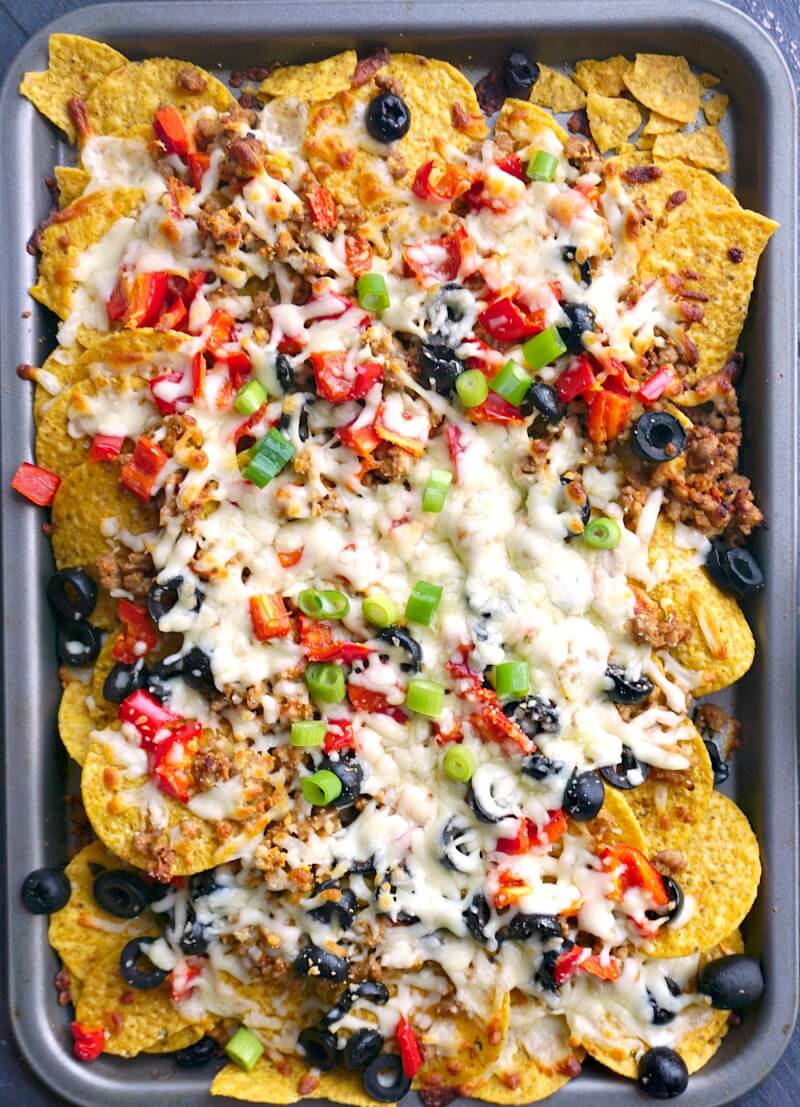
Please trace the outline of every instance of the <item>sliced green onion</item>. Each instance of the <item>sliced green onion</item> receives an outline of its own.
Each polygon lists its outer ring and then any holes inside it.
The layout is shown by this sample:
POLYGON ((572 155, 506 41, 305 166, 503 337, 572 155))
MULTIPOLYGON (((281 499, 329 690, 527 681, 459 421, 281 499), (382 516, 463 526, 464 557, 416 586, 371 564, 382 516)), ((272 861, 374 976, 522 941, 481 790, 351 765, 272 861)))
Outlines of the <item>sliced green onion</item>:
POLYGON ((321 720, 298 720, 291 724, 290 745, 294 747, 315 747, 321 745, 327 732, 327 724, 321 720))
POLYGON ((321 769, 303 778, 301 782, 301 786, 305 799, 314 806, 325 806, 338 798, 342 791, 342 782, 331 770, 321 769))
POLYGON ((305 680, 310 693, 315 700, 325 703, 339 703, 345 698, 346 692, 344 673, 340 667, 335 664, 318 662, 308 665, 305 671, 305 680))
POLYGON ((522 350, 523 356, 529 367, 535 370, 539 370, 550 364, 565 353, 567 348, 555 325, 552 325, 531 338, 523 345, 522 350))
POLYGON ((467 783, 472 777, 476 767, 476 758, 472 751, 460 744, 449 746, 443 758, 443 767, 446 775, 451 779, 458 782, 467 783))
POLYGON ((491 676, 495 690, 500 697, 524 696, 528 693, 530 686, 529 667, 527 662, 518 660, 499 663, 493 669, 491 676))
POLYGON ((613 549, 618 545, 621 538, 621 528, 615 520, 607 517, 597 517, 587 524, 583 533, 583 541, 592 548, 605 550, 613 549))
POLYGON ((304 589, 297 595, 297 603, 301 611, 306 615, 316 619, 339 619, 344 617, 350 612, 350 604, 346 595, 336 590, 324 590, 304 589))
POLYGON ((366 310, 372 312, 379 313, 389 307, 390 300, 383 275, 376 273, 367 273, 360 276, 357 282, 357 295, 360 306, 366 310))
POLYGON ((520 406, 532 382, 532 376, 511 358, 492 379, 490 383, 491 390, 505 399, 514 406, 520 406))
POLYGON ((224 1048, 229 1059, 247 1072, 251 1071, 264 1053, 264 1046, 260 1039, 246 1027, 240 1026, 224 1048))
POLYGON ((529 161, 526 170, 527 177, 532 180, 550 182, 554 180, 559 164, 558 158, 549 152, 542 150, 537 150, 529 161))
POLYGON ((427 626, 429 625, 441 599, 442 587, 423 581, 419 581, 415 585, 407 601, 405 611, 405 617, 408 621, 427 626))
POLYGON ((258 380, 252 379, 239 389, 234 400, 234 407, 237 413, 246 416, 254 413, 267 401, 267 393, 258 380))
POLYGON ((434 719, 440 717, 443 706, 445 690, 443 686, 437 682, 422 678, 414 678, 409 683, 405 703, 410 710, 427 718, 434 719))
POLYGON ((362 603, 362 614, 369 623, 381 629, 396 623, 400 617, 400 611, 398 606, 390 597, 380 594, 373 594, 364 599, 362 603))
POLYGON ((423 511, 437 513, 442 510, 453 478, 451 472, 441 469, 433 468, 423 493, 422 505, 423 511))
POLYGON ((462 404, 468 408, 480 405, 487 398, 489 387, 485 375, 478 369, 464 371, 456 378, 455 387, 462 404))
POLYGON ((280 472, 294 455, 294 448, 289 440, 273 427, 251 450, 249 462, 241 474, 261 489, 274 477, 280 472))

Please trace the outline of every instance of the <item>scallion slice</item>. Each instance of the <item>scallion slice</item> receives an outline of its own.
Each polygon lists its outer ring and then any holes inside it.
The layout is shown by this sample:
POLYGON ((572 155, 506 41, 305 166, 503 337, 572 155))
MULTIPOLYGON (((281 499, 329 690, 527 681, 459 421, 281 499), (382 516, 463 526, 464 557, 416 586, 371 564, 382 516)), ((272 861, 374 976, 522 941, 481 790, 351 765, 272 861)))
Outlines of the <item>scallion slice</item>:
POLYGON ((350 612, 350 604, 346 595, 336 590, 324 590, 304 589, 297 595, 297 605, 305 615, 317 619, 339 619, 344 617, 350 612))
POLYGON ((491 390, 505 399, 511 404, 518 407, 522 402, 532 382, 532 376, 512 359, 509 359, 490 382, 491 390))
POLYGON ((389 307, 390 300, 383 275, 376 273, 365 273, 360 276, 357 282, 357 295, 360 306, 370 312, 379 313, 389 307))
POLYGON ((522 348, 523 357, 530 368, 534 370, 539 370, 550 364, 566 353, 567 348, 555 325, 552 325, 526 341, 522 348))
POLYGON ((440 717, 443 706, 445 690, 442 685, 434 681, 422 678, 414 678, 409 682, 405 702, 408 709, 427 718, 434 719, 440 717))
POLYGON ((448 747, 443 759, 443 767, 446 775, 451 779, 458 782, 465 783, 471 779, 475 771, 476 765, 476 758, 470 749, 459 743, 448 747))
POLYGON ((254 1033, 244 1026, 240 1026, 225 1046, 225 1051, 229 1059, 245 1071, 250 1072, 264 1053, 264 1045, 254 1033))
POLYGON ((495 690, 500 698, 521 697, 528 693, 530 686, 529 667, 527 662, 518 660, 499 663, 494 667, 491 676, 495 690))
POLYGON ((433 468, 423 492, 422 505, 424 512, 438 513, 442 510, 453 478, 451 472, 441 469, 433 468))
POLYGON ((326 722, 320 720, 298 720, 293 722, 291 726, 290 745, 294 747, 315 747, 321 745, 325 737, 327 730, 326 722))
POLYGON ((526 169, 526 174, 529 179, 536 181, 550 182, 554 180, 558 167, 558 158, 549 152, 542 150, 538 150, 531 156, 526 169))
POLYGON ((489 388, 485 375, 479 369, 472 369, 462 373, 456 378, 455 387, 462 404, 467 408, 478 406, 486 400, 489 388))
POLYGON ((400 617, 400 611, 397 605, 390 597, 380 594, 374 594, 365 598, 362 603, 362 614, 366 621, 381 629, 396 623, 400 617))
POLYGON ((245 416, 253 415, 267 400, 267 393, 258 380, 252 379, 242 386, 238 391, 234 400, 234 408, 238 414, 245 416))
POLYGON ((304 676, 308 688, 313 698, 319 702, 328 703, 339 703, 345 698, 346 692, 344 673, 340 667, 332 663, 317 662, 307 666, 304 676))
POLYGON ((615 520, 607 517, 599 517, 590 521, 586 526, 582 535, 584 543, 592 548, 604 550, 614 549, 619 544, 621 537, 621 528, 615 520))
POLYGON ((301 786, 305 799, 314 806, 324 806, 332 802, 340 796, 343 788, 342 782, 331 770, 321 769, 303 778, 301 782, 301 786))
POLYGON ((262 488, 280 472, 294 455, 294 448, 291 443, 286 437, 273 427, 252 449, 249 462, 242 472, 243 477, 262 488))
POLYGON ((440 601, 443 590, 441 586, 435 585, 425 581, 419 581, 415 585, 406 603, 405 614, 406 620, 422 625, 429 626, 440 601))

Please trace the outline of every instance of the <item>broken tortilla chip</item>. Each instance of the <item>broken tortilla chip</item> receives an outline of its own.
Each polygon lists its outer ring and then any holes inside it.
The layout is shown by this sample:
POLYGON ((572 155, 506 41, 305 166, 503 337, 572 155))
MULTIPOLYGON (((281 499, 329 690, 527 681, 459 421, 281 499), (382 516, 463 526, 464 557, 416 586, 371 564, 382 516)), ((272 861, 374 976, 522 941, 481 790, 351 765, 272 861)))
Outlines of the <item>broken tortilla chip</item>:
POLYGON ((727 109, 729 102, 729 97, 723 93, 713 92, 702 102, 703 112, 707 121, 710 125, 715 126, 721 121, 727 109))
POLYGON ((262 81, 258 91, 262 96, 277 97, 293 97, 311 104, 330 99, 349 88, 358 59, 355 50, 348 50, 320 61, 301 65, 277 68, 262 81))
POLYGON ((631 66, 631 62, 622 55, 617 55, 604 60, 593 60, 589 59, 578 61, 574 67, 573 78, 574 82, 587 93, 595 93, 608 97, 616 97, 625 92, 624 74, 631 66))
POLYGON ((691 71, 685 57, 654 54, 637 54, 633 66, 624 73, 623 78, 628 89, 639 102, 651 110, 668 117, 686 123, 694 121, 700 106, 700 82, 691 71))
POLYGON ((686 161, 698 168, 704 168, 720 173, 728 172, 730 165, 728 150, 717 127, 702 126, 691 132, 658 135, 654 147, 656 157, 669 159, 674 158, 686 161))
POLYGON ((590 93, 587 100, 587 113, 592 136, 601 153, 620 148, 641 123, 641 115, 635 104, 626 99, 605 97, 595 93, 590 93))
POLYGON ((530 97, 531 102, 537 105, 548 108, 556 112, 564 112, 571 111, 584 107, 586 103, 586 93, 571 78, 560 72, 540 64, 538 78, 531 90, 530 97))

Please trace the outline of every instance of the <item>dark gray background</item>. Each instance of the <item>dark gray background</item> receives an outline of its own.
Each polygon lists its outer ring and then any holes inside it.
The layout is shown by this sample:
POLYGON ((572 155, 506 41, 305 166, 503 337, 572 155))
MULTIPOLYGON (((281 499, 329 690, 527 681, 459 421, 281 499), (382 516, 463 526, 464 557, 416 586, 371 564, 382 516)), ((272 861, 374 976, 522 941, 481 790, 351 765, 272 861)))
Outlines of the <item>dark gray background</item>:
MULTIPOLYGON (((30 35, 52 20, 94 0, 0 0, 0 78, 5 72, 8 64, 30 35)), ((61 1102, 39 1084, 18 1056, 9 1028, 6 1006, 4 1001, 0 1006, 0 1107, 50 1107, 61 1102)), ((748 14, 768 32, 781 50, 791 69, 796 85, 800 85, 800 0, 727 0, 734 6, 748 14)), ((793 1107, 800 1104, 800 1022, 792 1040, 778 1067, 761 1086, 736 1102, 732 1107, 793 1107)), ((5 995, 4 964, 0 956, 0 994, 5 995)), ((199 6, 214 0, 195 0, 199 6)), ((162 0, 167 7, 170 0, 162 0)), ((4 373, 11 369, 5 365, 4 373)))

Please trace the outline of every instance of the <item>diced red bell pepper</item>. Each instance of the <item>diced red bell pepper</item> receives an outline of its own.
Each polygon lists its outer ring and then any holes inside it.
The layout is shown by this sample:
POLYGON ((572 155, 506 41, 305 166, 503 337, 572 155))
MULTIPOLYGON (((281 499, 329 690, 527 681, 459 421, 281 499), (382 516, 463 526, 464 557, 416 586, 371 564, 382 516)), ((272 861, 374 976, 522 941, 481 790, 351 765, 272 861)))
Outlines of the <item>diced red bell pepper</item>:
POLYGON ((129 299, 130 283, 128 279, 121 275, 118 279, 111 293, 106 302, 106 310, 107 316, 110 322, 119 322, 123 320, 129 305, 129 299))
POLYGON ((327 188, 319 186, 311 190, 306 196, 313 226, 323 232, 329 232, 335 228, 337 220, 337 213, 336 204, 333 196, 327 188))
POLYGON ((158 644, 158 632, 149 615, 147 608, 122 598, 118 604, 118 616, 123 626, 123 632, 117 638, 112 648, 113 657, 124 664, 131 665, 140 660, 158 644))
POLYGON ((425 163, 418 169, 412 184, 412 192, 421 199, 448 202, 467 191, 470 184, 469 178, 463 170, 453 165, 448 164, 437 176, 435 182, 431 179, 436 167, 436 162, 432 159, 425 163))
POLYGON ((362 457, 369 457, 382 440, 377 433, 373 424, 366 424, 354 429, 352 423, 338 429, 337 433, 341 442, 362 457))
POLYGON ((175 154, 182 159, 186 159, 189 152, 190 137, 181 113, 174 106, 162 106, 156 111, 153 123, 153 127, 156 137, 168 154, 175 154))
POLYGON ((605 871, 616 871, 615 885, 612 897, 622 899, 630 888, 641 888, 649 894, 656 906, 666 906, 669 902, 669 897, 660 874, 642 852, 631 846, 602 844, 598 850, 598 855, 605 871))
POLYGON ((210 165, 210 157, 208 154, 199 152, 189 152, 187 157, 189 177, 193 187, 196 191, 202 191, 202 186, 203 178, 210 165))
POLYGON ((162 310, 157 321, 157 329, 162 330, 178 330, 183 329, 188 319, 188 308, 180 296, 175 295, 169 301, 162 310))
POLYGON ((181 295, 183 300, 187 307, 191 305, 200 289, 203 287, 207 274, 205 270, 195 270, 187 279, 177 278, 183 282, 181 286, 181 295))
POLYGON ((512 838, 497 840, 496 848, 499 852, 512 855, 527 853, 533 848, 551 843, 558 840, 566 831, 567 827, 566 819, 561 808, 549 813, 549 821, 539 828, 533 820, 527 819, 521 819, 518 824, 516 835, 512 838))
POLYGON ((192 397, 196 399, 204 397, 207 366, 205 353, 201 350, 196 352, 193 356, 191 365, 192 379, 192 397))
POLYGON ((233 433, 233 441, 238 444, 241 439, 249 434, 263 419, 266 413, 267 404, 265 404, 260 407, 250 416, 245 419, 236 429, 233 433))
POLYGON ((578 970, 587 972, 600 979, 612 981, 618 979, 621 973, 621 962, 616 957, 610 957, 605 965, 599 957, 591 953, 587 947, 575 945, 560 954, 556 960, 553 972, 553 978, 556 988, 560 987, 570 979, 578 970))
POLYGON ((118 457, 121 451, 124 440, 124 436, 116 436, 100 434, 96 434, 93 439, 88 456, 88 462, 113 461, 118 457))
POLYGON ((672 366, 663 366, 643 382, 637 393, 638 399, 644 404, 652 403, 661 397, 677 379, 677 374, 672 366))
POLYGON ((278 342, 278 351, 289 356, 293 356, 301 353, 307 344, 307 340, 303 337, 297 336, 285 336, 278 342))
POLYGON ((94 1060, 103 1053, 105 1042, 105 1030, 101 1028, 90 1028, 74 1020, 70 1025, 73 1038, 73 1052, 76 1058, 84 1063, 94 1060))
POLYGON ((560 400, 563 404, 567 404, 583 393, 591 392, 595 383, 595 376, 590 359, 585 355, 581 355, 574 361, 560 374, 555 383, 556 390, 560 400))
POLYGON ((348 683, 347 688, 348 699, 355 710, 370 713, 385 714, 402 723, 407 721, 408 717, 405 711, 399 706, 390 705, 385 694, 368 689, 356 684, 348 683))
POLYGON ((254 635, 258 641, 267 641, 273 638, 286 636, 290 634, 292 628, 291 619, 284 603, 283 596, 262 594, 250 597, 249 602, 250 614, 254 635))
POLYGON ((499 889, 493 895, 494 906, 499 910, 503 910, 530 894, 531 890, 522 877, 518 876, 509 870, 504 870, 498 874, 499 889))
POLYGON ((157 322, 165 300, 167 291, 168 274, 164 271, 137 274, 132 283, 126 275, 121 275, 106 304, 107 315, 110 321, 121 321, 125 328, 134 329, 153 326, 157 322))
POLYGON ((160 414, 167 415, 187 410, 193 397, 179 394, 173 398, 172 394, 177 390, 169 386, 180 384, 184 378, 183 373, 176 370, 165 373, 150 380, 149 385, 153 400, 160 414))
POLYGON ((443 746, 450 743, 461 743, 463 740, 463 734, 460 719, 455 718, 449 729, 445 729, 438 723, 434 722, 433 727, 437 746, 443 746))
POLYGON ((521 157, 517 154, 513 153, 508 155, 496 162, 497 167, 503 171, 520 180, 527 184, 526 175, 522 165, 521 157))
POLYGON ((400 434, 383 422, 384 410, 382 403, 377 413, 374 425, 375 432, 381 440, 391 443, 415 457, 421 457, 425 451, 425 442, 419 439, 400 434))
POLYGON ((178 963, 169 975, 170 997, 173 1003, 180 1004, 190 995, 194 988, 194 981, 201 975, 204 959, 199 957, 189 957, 178 963))
POLYGON ((632 397, 620 395, 616 392, 603 388, 595 395, 590 404, 587 425, 587 432, 591 441, 598 443, 605 443, 617 437, 626 426, 632 406, 632 397))
POLYGON ((550 844, 560 839, 567 830, 567 822, 563 809, 559 808, 549 813, 549 817, 548 822, 541 827, 536 827, 533 831, 533 840, 539 844, 550 844))
MULTIPOLYGON (((496 742, 501 745, 511 742, 524 753, 531 753, 536 749, 535 744, 514 721, 503 712, 493 688, 484 688, 479 677, 463 666, 470 681, 470 685, 459 694, 469 702, 475 705, 476 709, 469 717, 469 722, 483 740, 496 742)), ((449 662, 446 667, 449 672, 454 672, 459 663, 449 662)))
POLYGON ((167 795, 183 804, 188 802, 194 789, 194 780, 191 770, 192 763, 202 732, 201 724, 197 721, 189 721, 171 732, 169 736, 154 746, 152 773, 158 788, 167 795))
POLYGON ((155 747, 154 736, 177 721, 178 717, 152 695, 143 689, 137 689, 119 704, 118 715, 119 721, 133 724, 142 736, 142 744, 145 749, 151 750, 155 747))
POLYGON ((363 659, 373 652, 374 648, 365 644, 340 641, 334 639, 329 626, 324 622, 299 614, 298 621, 300 642, 306 652, 307 659, 312 662, 342 661, 348 663, 363 659))
POLYGON ((301 546, 295 550, 289 551, 278 551, 277 555, 280 563, 283 568, 289 568, 299 563, 303 555, 304 547, 301 546))
POLYGON ((477 422, 491 422, 501 424, 524 424, 524 419, 519 409, 494 392, 490 392, 485 401, 480 405, 470 408, 467 413, 471 420, 477 422))
POLYGON ((358 660, 363 660, 376 650, 372 647, 364 643, 344 642, 335 642, 333 651, 324 659, 328 661, 339 661, 350 664, 358 660))
POLYGON ((47 469, 23 461, 18 468, 11 482, 11 487, 37 506, 50 506, 61 483, 61 478, 55 473, 47 469))
POLYGON ((440 238, 406 246, 403 251, 404 262, 407 269, 418 281, 424 287, 453 280, 458 276, 468 235, 465 228, 459 227, 454 231, 440 238))
POLYGON ((395 1031, 395 1038, 398 1044, 404 1074, 409 1079, 413 1079, 423 1064, 422 1053, 411 1025, 405 1018, 400 1018, 395 1031))
POLYGON ((355 749, 355 738, 350 721, 346 719, 338 720, 328 719, 327 724, 328 728, 323 743, 323 752, 328 754, 346 749, 355 749))
POLYGON ((345 252, 346 264, 352 275, 356 277, 371 270, 373 251, 369 242, 359 237, 348 235, 345 238, 345 252))
POLYGON ((353 376, 349 376, 345 370, 346 354, 342 352, 321 352, 310 355, 318 392, 325 399, 333 403, 346 402, 364 398, 370 390, 383 376, 383 368, 379 363, 367 362, 355 367, 353 376))
POLYGON ((463 436, 460 428, 452 424, 446 425, 446 434, 448 447, 451 458, 456 471, 456 483, 458 483, 459 474, 459 462, 466 449, 463 439, 463 436))
POLYGON ((579 969, 590 974, 601 980, 612 981, 619 979, 622 971, 622 961, 610 954, 605 964, 596 954, 591 954, 580 963, 579 969))
POLYGON ((516 303, 510 297, 502 297, 491 304, 480 313, 478 320, 490 336, 500 342, 515 343, 541 332, 544 328, 544 310, 530 312, 516 303))
POLYGON ((206 348, 216 359, 225 360, 228 353, 224 348, 232 342, 236 323, 235 319, 226 311, 222 309, 215 309, 208 321, 209 332, 206 342, 206 348))
POLYGON ((517 855, 526 853, 531 849, 530 826, 530 820, 523 818, 519 820, 516 833, 512 838, 502 838, 497 840, 495 848, 497 852, 512 855, 517 855))
POLYGON ((138 497, 146 502, 153 494, 154 486, 160 473, 168 461, 168 456, 156 443, 143 434, 137 441, 130 462, 124 466, 120 475, 120 482, 138 497))

